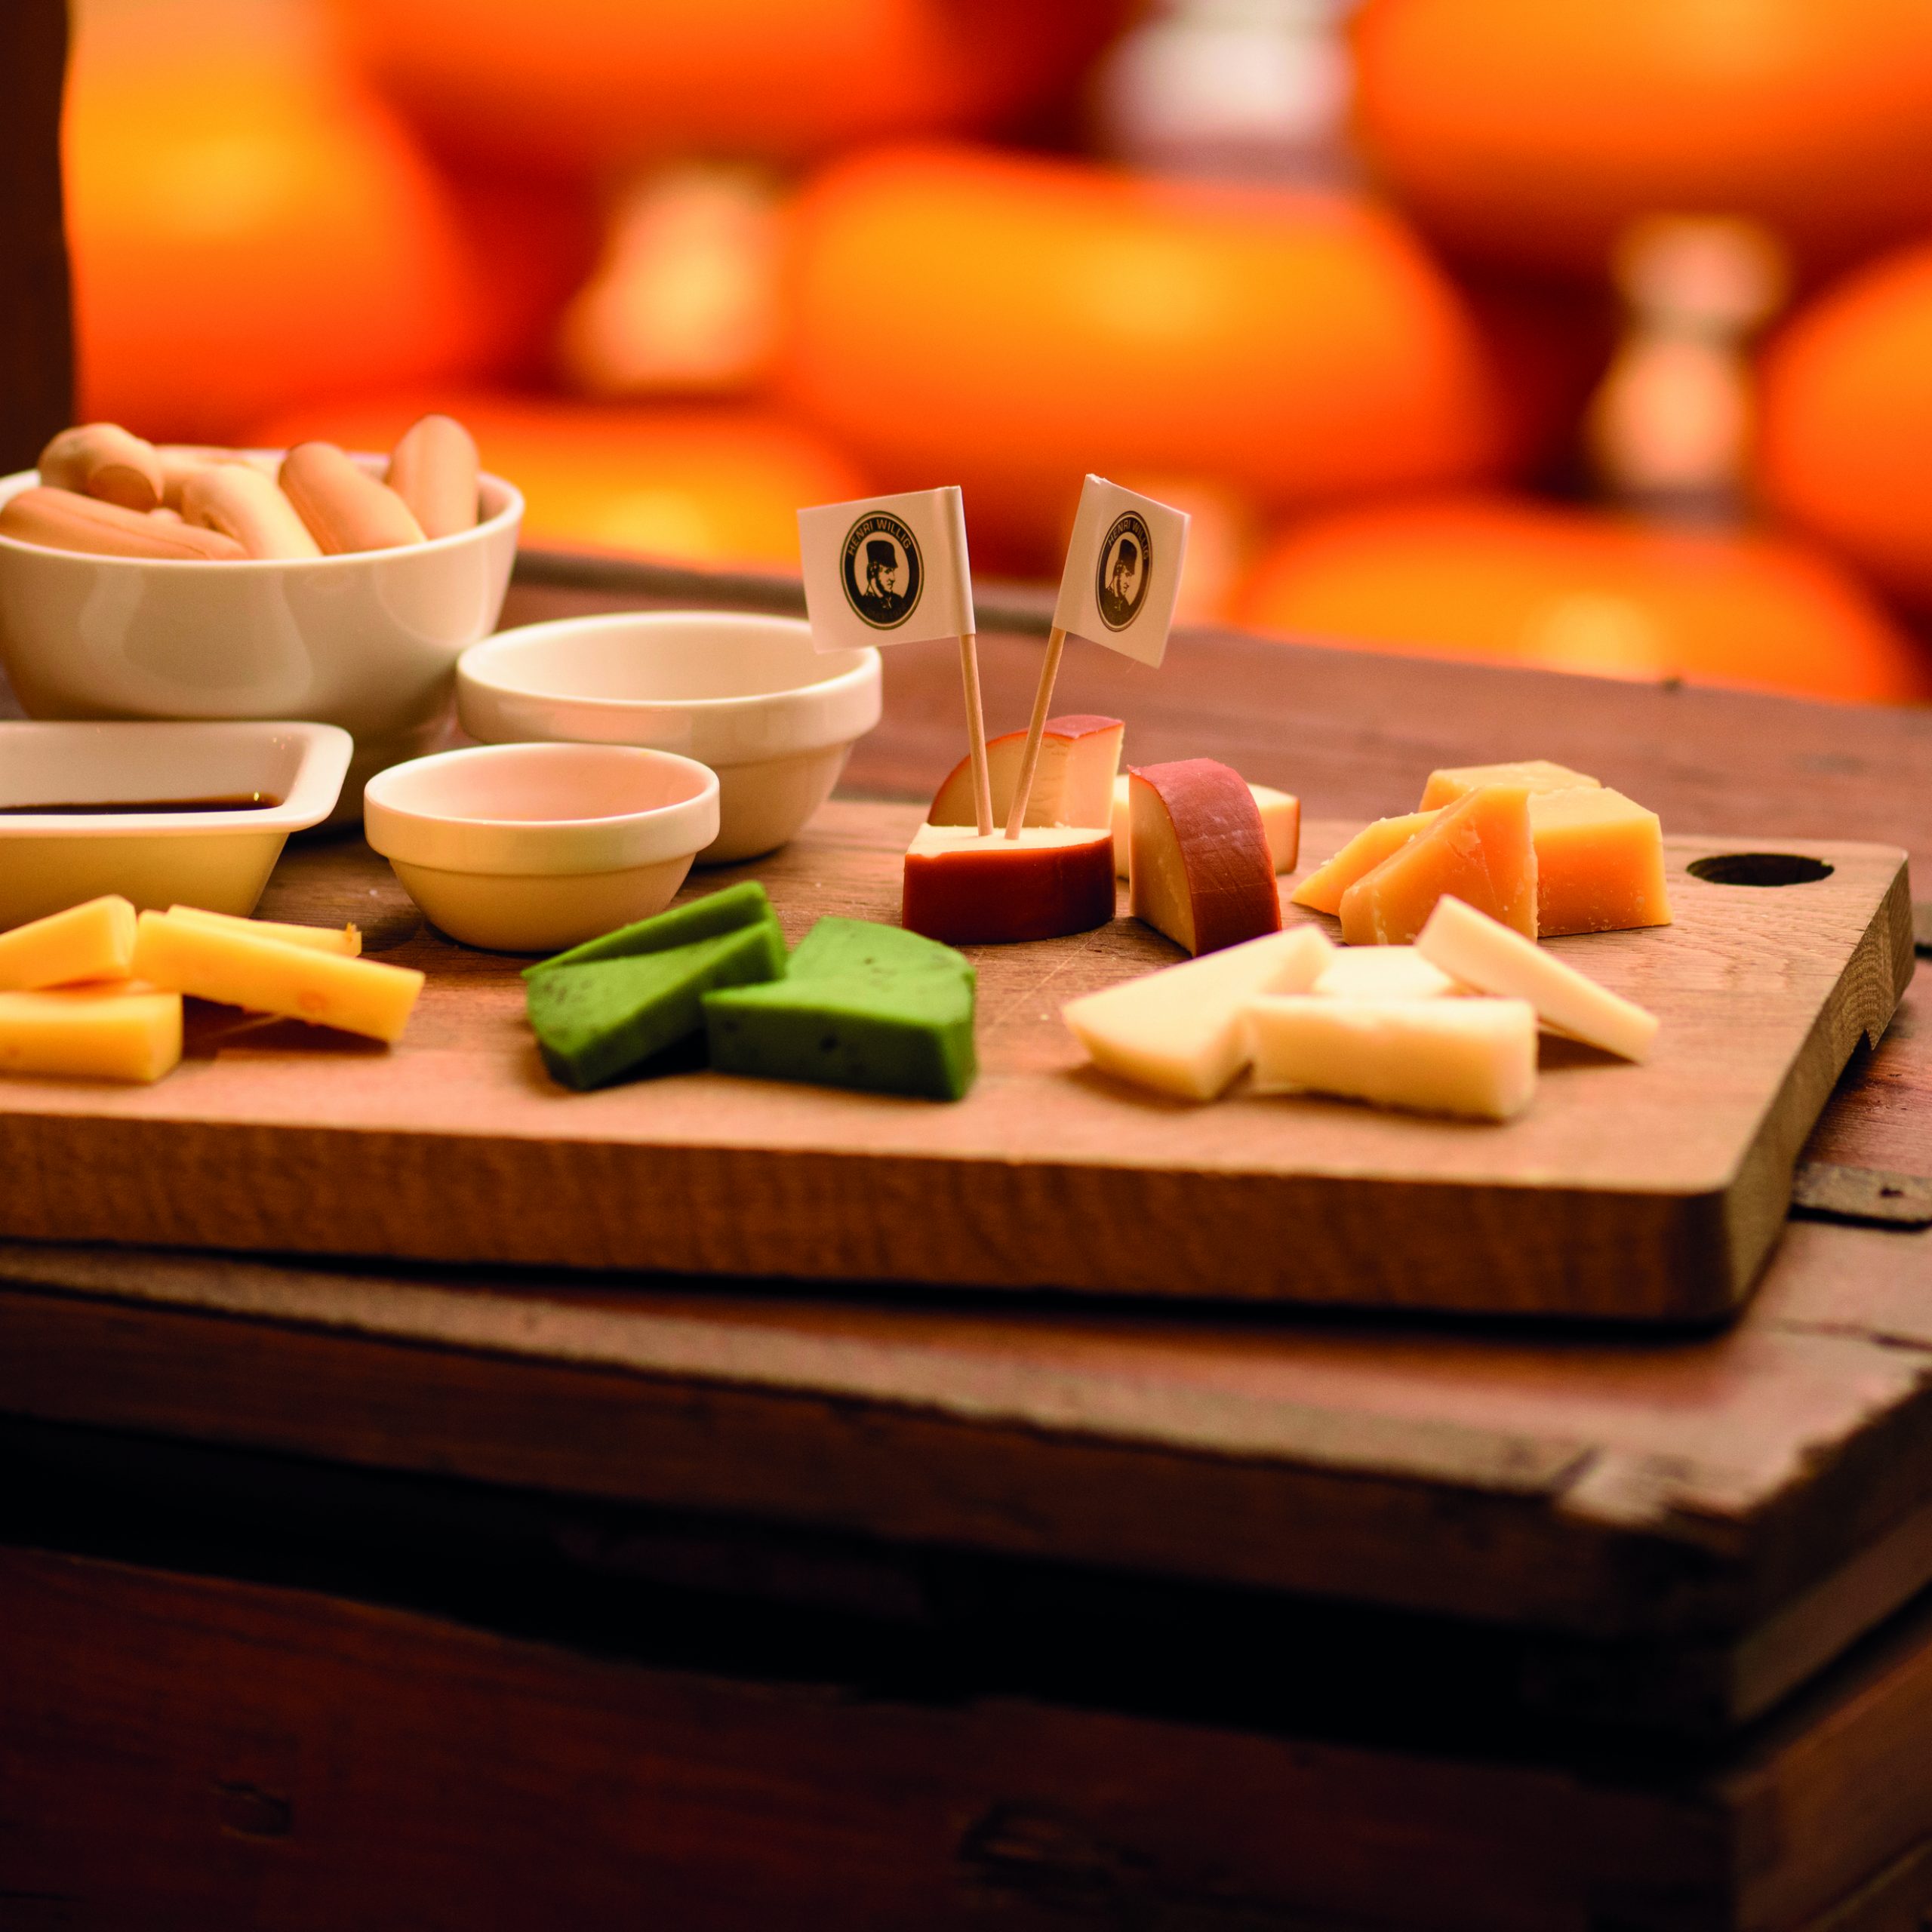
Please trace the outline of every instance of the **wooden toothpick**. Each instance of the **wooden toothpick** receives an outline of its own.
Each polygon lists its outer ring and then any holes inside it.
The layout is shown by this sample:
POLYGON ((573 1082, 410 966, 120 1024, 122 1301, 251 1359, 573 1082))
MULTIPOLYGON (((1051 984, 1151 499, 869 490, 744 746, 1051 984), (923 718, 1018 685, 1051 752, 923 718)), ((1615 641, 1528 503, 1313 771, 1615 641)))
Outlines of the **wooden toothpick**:
POLYGON ((1005 833, 1006 838, 1016 841, 1024 823, 1041 743, 1066 638, 1065 629, 1057 626, 1050 631, 1005 833))
POLYGON ((960 636, 961 663, 969 740, 978 834, 982 838, 991 837, 994 831, 989 762, 981 698, 975 635, 969 632, 960 636))

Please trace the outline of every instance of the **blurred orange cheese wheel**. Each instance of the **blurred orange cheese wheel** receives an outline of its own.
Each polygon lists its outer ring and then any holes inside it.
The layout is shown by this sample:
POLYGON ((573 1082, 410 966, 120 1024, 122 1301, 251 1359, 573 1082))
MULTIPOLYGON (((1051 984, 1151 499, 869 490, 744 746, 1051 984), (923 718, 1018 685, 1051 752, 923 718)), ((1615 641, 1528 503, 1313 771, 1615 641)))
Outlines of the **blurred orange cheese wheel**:
POLYGON ((807 188, 796 206, 780 385, 793 402, 867 457, 890 488, 964 481, 970 515, 1022 515, 1051 528, 1089 471, 1203 477, 1247 490, 1263 504, 1288 505, 1370 488, 1487 475, 1501 467, 1513 430, 1469 306, 1397 219, 1356 198, 1141 180, 1095 167, 955 148, 880 151, 834 165, 807 188))
POLYGON ((1289 528, 1261 559, 1239 600, 1237 620, 1256 629, 1420 654, 1501 660, 1602 675, 1644 679, 1667 677, 1845 700, 1902 701, 1932 697, 1932 664, 1847 571, 1808 546, 1765 536, 1675 531, 1621 518, 1506 499, 1469 497, 1414 501, 1330 515, 1289 528))
POLYGON ((1847 553, 1906 601, 1932 611, 1932 242, 1897 253, 1860 270, 1798 313, 1769 347, 1762 365, 1759 460, 1761 488, 1774 506, 1847 553))
POLYGON ((158 440, 226 441, 263 414, 300 396, 406 382, 465 370, 480 348, 479 293, 453 209, 437 178, 389 110, 352 85, 285 59, 217 57, 190 65, 90 60, 77 61, 65 122, 68 223, 73 264, 82 417, 115 420, 158 440))
POLYGON ((1812 260, 1842 259, 1932 218, 1932 9, 1921 0, 1368 0, 1355 22, 1359 133, 1374 164, 1418 217, 1447 240, 1502 257, 1601 273, 1615 231, 1632 217, 1659 212, 1738 214, 1761 217, 1812 260))
POLYGON ((334 15, 365 68, 411 115, 449 149, 571 171, 602 171, 674 155, 798 161, 869 139, 937 131, 973 131, 1038 104, 1071 82, 1132 9, 1121 0, 332 0, 334 15))
POLYGON ((483 393, 421 392, 296 411, 258 425, 253 441, 271 448, 320 435, 352 448, 386 451, 414 420, 433 410, 456 416, 476 437, 485 468, 514 482, 526 497, 525 544, 636 553, 702 566, 797 571, 798 563, 796 510, 801 506, 857 497, 870 488, 865 475, 816 434, 768 411, 731 407, 615 407, 483 393))

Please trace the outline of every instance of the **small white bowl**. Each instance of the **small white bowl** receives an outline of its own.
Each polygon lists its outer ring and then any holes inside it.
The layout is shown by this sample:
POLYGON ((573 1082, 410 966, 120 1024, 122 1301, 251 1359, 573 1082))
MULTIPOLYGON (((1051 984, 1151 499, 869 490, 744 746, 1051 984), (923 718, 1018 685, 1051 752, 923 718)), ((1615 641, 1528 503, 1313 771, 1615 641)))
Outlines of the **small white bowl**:
POLYGON ((331 724, 300 722, 26 722, 0 721, 0 928, 8 928, 106 894, 120 893, 142 909, 180 903, 243 916, 252 912, 289 834, 322 823, 334 808, 352 755, 349 734, 331 724), (100 805, 252 797, 273 801, 245 809, 99 811, 100 805), (21 813, 22 805, 49 805, 50 811, 21 813))
POLYGON ((459 749, 392 766, 371 780, 365 798, 365 834, 424 912, 445 934, 472 946, 515 952, 546 952, 563 949, 664 909, 688 874, 695 854, 718 834, 719 785, 716 775, 697 761, 659 751, 619 746, 523 743, 459 749))
POLYGON ((872 647, 817 653, 804 620, 738 614, 666 611, 568 619, 505 631, 463 653, 457 669, 458 711, 463 730, 481 741, 557 740, 648 746, 696 758, 718 772, 721 789, 721 831, 699 863, 729 863, 767 853, 792 838, 830 795, 854 743, 878 722, 881 707, 879 653, 872 647))
MULTIPOLYGON (((355 755, 337 817, 352 822, 366 777, 386 764, 431 749, 447 733, 454 664, 461 651, 491 631, 500 611, 515 550, 523 499, 509 482, 485 475, 480 484, 481 519, 475 528, 416 546, 303 560, 149 560, 67 552, 0 537, 0 659, 23 709, 34 718, 311 718, 341 726, 355 737, 355 755)), ((38 481, 31 470, 0 478, 0 503, 38 481)), ((365 467, 379 469, 383 459, 361 456, 365 467)))

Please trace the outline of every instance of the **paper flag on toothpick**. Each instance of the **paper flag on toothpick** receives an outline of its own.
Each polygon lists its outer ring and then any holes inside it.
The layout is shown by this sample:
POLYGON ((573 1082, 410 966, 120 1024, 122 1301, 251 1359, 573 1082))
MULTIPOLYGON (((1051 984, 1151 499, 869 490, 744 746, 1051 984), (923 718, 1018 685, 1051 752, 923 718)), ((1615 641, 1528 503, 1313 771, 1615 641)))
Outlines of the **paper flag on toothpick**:
POLYGON ((800 509, 798 514, 805 595, 814 645, 820 651, 969 635, 976 629, 962 495, 957 486, 800 509))
POLYGON ((1053 618, 1054 627, 1109 648, 1155 667, 1162 661, 1179 592, 1189 521, 1187 514, 1090 474, 1085 479, 1053 618))

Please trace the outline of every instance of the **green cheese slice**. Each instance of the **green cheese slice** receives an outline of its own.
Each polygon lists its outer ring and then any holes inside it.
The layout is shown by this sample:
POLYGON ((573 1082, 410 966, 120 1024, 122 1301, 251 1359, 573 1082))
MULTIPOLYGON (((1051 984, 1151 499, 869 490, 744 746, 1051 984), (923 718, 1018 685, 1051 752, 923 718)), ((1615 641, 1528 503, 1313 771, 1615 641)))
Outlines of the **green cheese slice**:
POLYGON ((703 1001, 711 1064, 722 1072, 917 1097, 958 1100, 968 1091, 977 1072, 974 1040, 974 969, 955 950, 900 928, 844 919, 820 920, 799 945, 783 980, 708 992, 703 1001))
POLYGON ((703 996, 713 989, 775 980, 786 971, 785 950, 777 922, 768 919, 668 950, 553 968, 531 979, 527 990, 528 1014, 546 1065, 555 1078, 575 1088, 592 1088, 651 1070, 648 1063, 703 1031, 703 996))
POLYGON ((776 918, 763 887, 755 881, 746 881, 592 940, 523 969, 523 977, 530 981, 553 969, 617 958, 659 953, 776 918))

